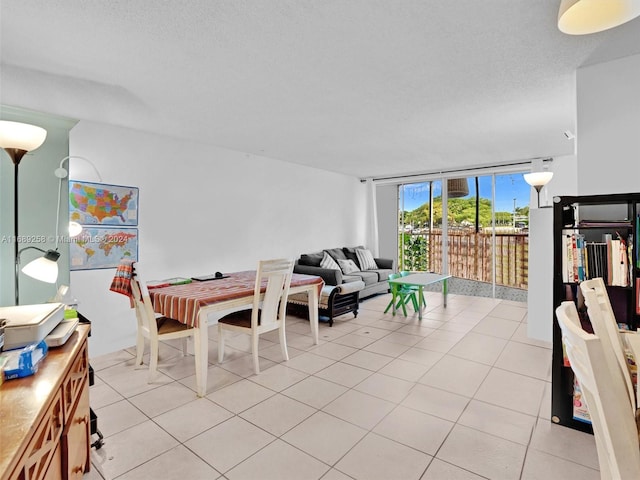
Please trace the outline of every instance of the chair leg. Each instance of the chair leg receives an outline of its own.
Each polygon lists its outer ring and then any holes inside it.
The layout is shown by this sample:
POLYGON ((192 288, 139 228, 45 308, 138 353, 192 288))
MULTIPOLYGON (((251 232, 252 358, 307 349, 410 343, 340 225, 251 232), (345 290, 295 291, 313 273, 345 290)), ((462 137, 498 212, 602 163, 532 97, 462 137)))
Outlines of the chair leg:
POLYGON ((224 354, 224 335, 223 330, 222 328, 218 328, 218 363, 222 363, 223 362, 224 354))
POLYGON ((401 304, 404 316, 406 317, 407 316, 406 303, 408 300, 403 297, 401 297, 401 304))
POLYGON ((412 302, 414 309, 415 313, 419 311, 419 307, 417 299, 415 293, 411 293, 410 298, 412 302))
MULTIPOLYGON (((396 295, 394 294, 392 294, 392 298, 388 305, 387 306, 383 313, 387 313, 388 312, 390 308, 392 308, 396 300, 396 295)), ((395 312, 394 313, 395 315, 395 312)))
POLYGON ((136 350, 136 365, 142 365, 143 363, 144 348, 145 342, 144 337, 139 331, 137 335, 136 350))
POLYGON ((183 337, 181 340, 182 344, 182 354, 183 356, 187 356, 188 354, 187 341, 187 337, 183 337))
POLYGON ((149 373, 149 384, 155 379, 157 373, 158 355, 159 345, 157 339, 150 339, 150 350, 149 373))
POLYGON ((260 373, 259 364, 258 348, 259 340, 259 336, 256 332, 252 332, 251 336, 252 352, 253 359, 254 365, 254 371, 256 375, 260 373))
POLYGON ((279 335, 282 353, 282 354, 284 361, 288 361, 289 359, 286 341, 286 334, 285 330, 284 323, 282 323, 279 329, 279 335))

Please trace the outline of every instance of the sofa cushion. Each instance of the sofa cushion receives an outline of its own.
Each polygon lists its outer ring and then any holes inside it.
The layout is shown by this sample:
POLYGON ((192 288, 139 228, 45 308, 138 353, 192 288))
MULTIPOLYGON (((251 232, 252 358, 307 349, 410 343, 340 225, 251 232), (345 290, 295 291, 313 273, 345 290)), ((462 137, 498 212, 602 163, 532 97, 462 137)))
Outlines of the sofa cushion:
POLYGON ((299 259, 298 263, 301 265, 316 266, 320 266, 324 253, 322 250, 321 252, 317 252, 306 254, 302 254, 299 259))
POLYGON ((359 268, 361 268, 356 253, 356 249, 363 249, 366 247, 362 246, 357 246, 355 247, 344 247, 343 250, 344 253, 347 258, 353 260, 359 268))
POLYGON ((380 282, 381 281, 387 281, 390 274, 394 273, 395 272, 391 269, 380 269, 376 270, 370 270, 367 272, 373 272, 377 273, 380 282))
POLYGON ((334 270, 340 270, 340 266, 338 264, 329 254, 325 252, 321 261, 320 265, 322 268, 334 270))
POLYGON ((343 275, 342 278, 342 283, 358 282, 362 282, 363 281, 361 277, 358 274, 362 272, 358 272, 353 274, 347 275, 343 275))
MULTIPOLYGON (((377 272, 373 271, 360 271, 349 275, 349 277, 354 276, 360 277, 360 278, 365 284, 367 286, 378 283, 379 281, 377 272)), ((344 280, 344 275, 343 278, 344 280)))
POLYGON ((352 273, 359 272, 360 268, 356 265, 354 261, 349 259, 344 260, 342 259, 338 259, 337 261, 343 273, 347 275, 352 273))
POLYGON ((367 249, 356 249, 356 254, 359 261, 360 267, 363 270, 374 270, 378 269, 378 265, 376 264, 375 260, 371 251, 367 249))
POLYGON ((324 251, 328 253, 334 260, 345 259, 347 259, 342 249, 343 248, 333 248, 331 249, 325 249, 324 251))

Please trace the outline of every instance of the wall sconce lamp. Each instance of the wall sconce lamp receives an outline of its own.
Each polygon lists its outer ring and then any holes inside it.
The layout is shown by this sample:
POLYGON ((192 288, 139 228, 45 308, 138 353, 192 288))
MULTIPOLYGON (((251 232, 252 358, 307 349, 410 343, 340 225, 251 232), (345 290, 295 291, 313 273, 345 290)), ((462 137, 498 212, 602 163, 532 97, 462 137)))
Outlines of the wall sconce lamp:
MULTIPOLYGON (((19 236, 18 221, 18 184, 18 180, 19 164, 25 154, 40 147, 45 141, 47 134, 46 130, 38 126, 17 122, 0 120, 0 147, 6 151, 14 164, 14 255, 16 267, 16 274, 15 291, 16 305, 20 304, 19 303, 18 270, 19 258, 19 249, 18 240, 19 236)), ((56 265, 56 278, 57 276, 57 263, 56 265)))
MULTIPOLYGON (((69 176, 69 171, 63 167, 64 162, 73 159, 78 159, 86 161, 93 169, 96 174, 99 181, 102 182, 102 177, 94 164, 87 158, 80 156, 70 155, 72 156, 67 156, 61 159, 59 166, 54 172, 54 175, 59 179, 58 192, 58 205, 56 217, 56 247, 57 249, 59 219, 59 215, 61 206, 61 198, 62 182, 69 176)), ((72 220, 68 225, 68 233, 70 237, 74 237, 78 235, 82 232, 83 228, 79 223, 72 220)))
POLYGON ((547 171, 542 171, 538 172, 535 172, 524 174, 524 180, 537 191, 537 205, 540 209, 540 192, 543 187, 551 180, 553 176, 553 172, 547 171))
POLYGON ((640 15, 640 3, 636 0, 562 0, 560 6, 558 17, 558 29, 564 33, 572 35, 579 35, 595 33, 615 27, 627 22, 640 15))

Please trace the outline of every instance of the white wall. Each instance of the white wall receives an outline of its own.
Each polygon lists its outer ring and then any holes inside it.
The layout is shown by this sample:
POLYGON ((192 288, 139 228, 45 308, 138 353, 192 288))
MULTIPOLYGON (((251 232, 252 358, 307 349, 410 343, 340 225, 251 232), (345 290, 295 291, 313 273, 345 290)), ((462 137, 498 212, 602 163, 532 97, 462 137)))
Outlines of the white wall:
MULTIPOLYGON (((529 260, 528 265, 528 314, 527 333, 530 338, 551 342, 552 338, 553 282, 553 208, 537 208, 537 196, 535 191, 532 187, 530 206, 529 260)), ((577 195, 577 161, 574 155, 555 157, 548 169, 554 173, 552 180, 541 191, 541 205, 553 206, 553 197, 577 195)))
MULTIPOLYGON (((259 259, 298 256, 302 253, 340 246, 362 244, 365 239, 366 187, 358 179, 262 157, 101 124, 81 121, 70 133, 70 154, 86 157, 96 164, 104 183, 139 187, 139 257, 145 280, 254 269, 259 259)), ((79 310, 92 321, 92 336, 90 340, 90 355, 94 356, 135 345, 135 318, 126 297, 108 291, 115 269, 71 272, 71 286, 75 297, 80 301, 79 310)), ((84 179, 95 182, 95 176, 84 179)), ((72 178, 77 172, 72 165, 72 178)))
POLYGON ((577 74, 577 127, 578 183, 580 195, 640 192, 640 55, 635 55, 578 69, 577 74))

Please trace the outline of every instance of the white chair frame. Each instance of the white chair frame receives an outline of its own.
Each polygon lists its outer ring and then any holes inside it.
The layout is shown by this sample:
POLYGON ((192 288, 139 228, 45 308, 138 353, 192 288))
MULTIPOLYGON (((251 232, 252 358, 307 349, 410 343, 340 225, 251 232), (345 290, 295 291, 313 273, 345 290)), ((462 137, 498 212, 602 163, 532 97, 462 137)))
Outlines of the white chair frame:
POLYGON ((586 333, 581 327, 576 307, 572 301, 562 303, 555 311, 561 331, 565 349, 575 375, 579 381, 592 422, 599 462, 601 478, 605 480, 637 480, 640 476, 640 448, 634 415, 628 407, 627 389, 621 375, 612 375, 606 359, 605 351, 606 347, 598 336, 586 333))
POLYGON ((275 259, 271 260, 260 261, 257 268, 252 308, 248 310, 243 310, 226 315, 218 320, 218 361, 222 364, 224 357, 225 331, 234 331, 251 335, 251 348, 255 374, 260 374, 258 349, 259 335, 274 330, 279 330, 279 338, 283 357, 285 361, 289 360, 286 342, 286 333, 285 329, 287 302, 294 263, 291 259, 275 259), (262 279, 267 281, 266 292, 261 296, 262 279))
POLYGON ((182 339, 182 354, 187 356, 187 338, 195 336, 195 329, 173 319, 159 315, 154 312, 148 289, 140 274, 138 264, 134 263, 134 275, 131 280, 131 284, 137 320, 136 365, 143 365, 143 358, 145 346, 145 339, 149 340, 150 349, 149 372, 149 384, 153 381, 157 374, 159 347, 159 341, 182 339))
POLYGON ((632 382, 631 375, 624 350, 624 343, 613 311, 603 278, 595 278, 581 282, 580 288, 584 298, 588 314, 595 333, 600 339, 603 345, 606 362, 612 373, 617 372, 622 376, 632 410, 635 414, 637 407, 636 393, 632 382))

